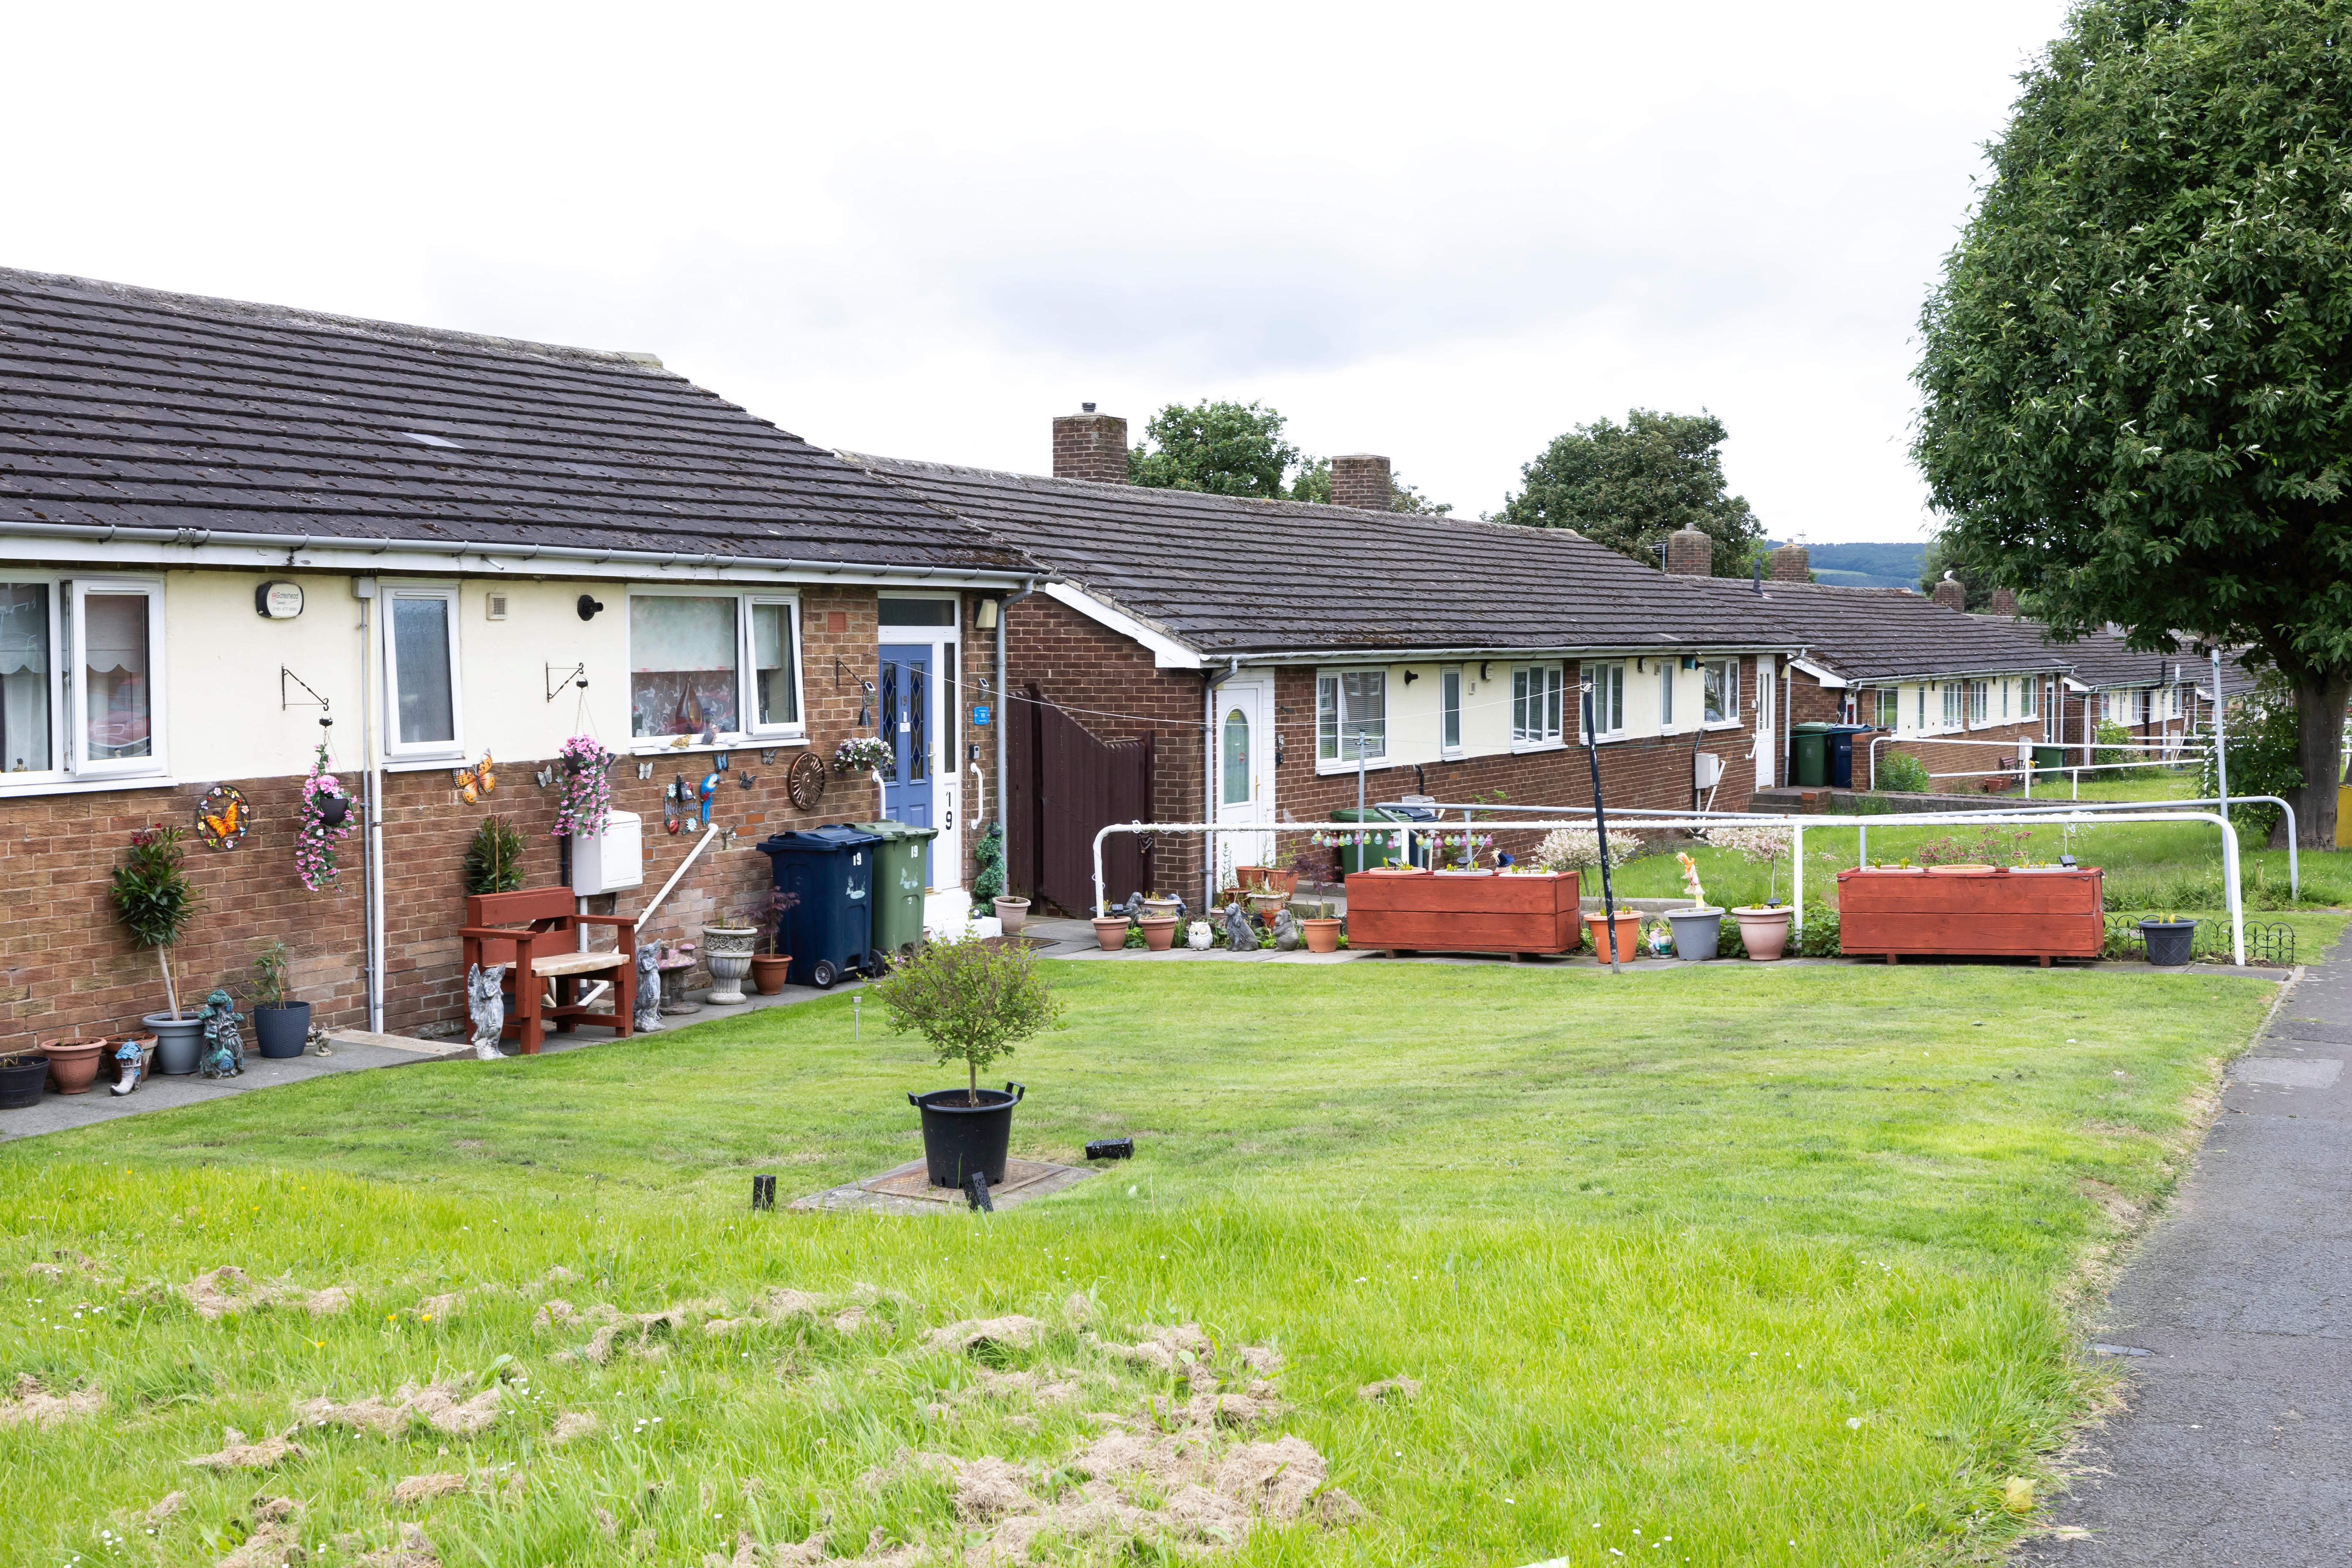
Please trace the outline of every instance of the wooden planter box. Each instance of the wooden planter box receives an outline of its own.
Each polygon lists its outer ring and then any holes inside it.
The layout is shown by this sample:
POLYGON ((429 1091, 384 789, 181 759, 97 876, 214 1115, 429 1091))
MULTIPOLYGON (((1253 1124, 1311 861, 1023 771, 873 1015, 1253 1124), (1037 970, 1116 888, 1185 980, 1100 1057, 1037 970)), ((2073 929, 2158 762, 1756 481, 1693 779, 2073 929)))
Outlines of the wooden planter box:
POLYGON ((2103 873, 2094 867, 2069 869, 1933 871, 1919 869, 1859 868, 1838 873, 1840 941, 1847 956, 1885 955, 1890 964, 1903 955, 2035 956, 2045 967, 2056 957, 2095 959, 2104 951, 2103 873))
POLYGON ((1580 877, 1561 874, 1443 876, 1422 868, 1355 872, 1345 878, 1347 931, 1350 949, 1378 949, 1399 954, 1418 952, 1475 952, 1521 955, 1566 953, 1580 946, 1580 877))

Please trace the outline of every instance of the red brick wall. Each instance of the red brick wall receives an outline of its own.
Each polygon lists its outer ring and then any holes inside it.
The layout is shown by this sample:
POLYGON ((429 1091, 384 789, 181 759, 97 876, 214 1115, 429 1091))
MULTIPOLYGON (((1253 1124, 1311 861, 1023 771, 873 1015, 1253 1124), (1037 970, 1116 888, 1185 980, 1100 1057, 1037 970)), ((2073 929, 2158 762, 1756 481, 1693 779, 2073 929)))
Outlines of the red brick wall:
MULTIPOLYGON (((1041 593, 1010 608, 1006 619, 1009 689, 1017 700, 1034 685, 1043 698, 1060 706, 1090 732, 1105 740, 1154 737, 1153 815, 1157 821, 1201 821, 1205 768, 1202 748, 1205 677, 1198 670, 1155 668, 1150 650, 1041 593)), ((1200 882, 1202 859, 1196 836, 1160 841, 1154 850, 1150 874, 1157 886, 1189 892, 1200 882)))
MULTIPOLYGON (((0 801, 0 1049, 68 1034, 125 1033, 165 1003, 153 953, 132 949, 107 903, 108 879, 137 828, 160 822, 189 826, 209 781, 169 789, 112 791, 0 801)), ((359 833, 342 842, 341 887, 320 895, 300 888, 291 860, 300 780, 236 780, 254 805, 253 826, 236 850, 211 852, 190 835, 186 867, 203 901, 190 933, 173 959, 184 1008, 218 984, 240 989, 262 944, 281 938, 295 955, 291 991, 327 1026, 365 1026, 363 848, 359 833)), ((458 1026, 465 1015, 457 928, 464 922, 463 853, 482 817, 509 816, 524 836, 526 886, 558 882, 559 847, 550 837, 559 792, 535 784, 533 763, 502 766, 496 794, 473 806, 461 804, 447 769, 386 774, 383 818, 385 868, 385 1026, 395 1033, 458 1026)), ((814 811, 795 812, 783 782, 796 748, 778 749, 771 764, 756 747, 736 750, 713 803, 713 821, 738 829, 732 848, 709 848, 644 932, 650 939, 687 938, 716 916, 753 906, 769 884, 769 862, 755 845, 774 831, 873 817, 880 807, 871 783, 832 774, 814 811), (746 772, 757 779, 748 791, 733 781, 746 772)), ((822 759, 854 732, 862 678, 874 676, 877 634, 873 590, 812 588, 803 593, 805 685, 812 747, 822 759), (835 689, 835 658, 845 668, 835 689)), ((646 885, 611 899, 625 914, 642 909, 695 842, 690 826, 674 837, 664 831, 661 788, 680 773, 694 785, 711 767, 707 752, 654 758, 653 777, 639 781, 636 759, 625 757, 612 769, 614 804, 646 819, 646 885)), ((985 748, 988 789, 993 788, 993 752, 985 748)), ((361 770, 348 766, 342 777, 356 791, 361 770)), ((993 651, 972 647, 985 669, 993 651)))
MULTIPOLYGON (((2032 748, 2042 741, 2042 724, 2038 717, 1937 738, 1885 742, 1875 749, 1880 759, 1900 753, 1918 758, 1931 773, 1992 770, 2006 757, 2032 755, 2032 748), (2001 749, 1972 742, 2001 742, 2001 749)), ((1846 689, 1824 687, 1800 669, 1793 676, 1790 705, 1793 723, 1842 721, 1846 689)), ((1855 736, 1853 788, 1871 788, 1870 736, 1855 736)), ((1931 781, 1933 793, 1979 794, 1988 780, 1948 777, 1931 781)), ((1856 692, 1862 705, 1857 721, 1868 723, 1875 718, 1875 691, 1856 692)))

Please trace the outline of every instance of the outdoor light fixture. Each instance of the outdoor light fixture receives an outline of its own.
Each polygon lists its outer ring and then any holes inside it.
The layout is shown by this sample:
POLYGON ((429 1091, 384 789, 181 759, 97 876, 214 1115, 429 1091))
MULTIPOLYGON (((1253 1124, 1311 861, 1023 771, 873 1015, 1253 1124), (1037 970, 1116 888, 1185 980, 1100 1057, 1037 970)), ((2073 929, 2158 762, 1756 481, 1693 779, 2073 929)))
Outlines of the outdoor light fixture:
POLYGON ((578 616, 583 622, 591 620, 605 607, 603 603, 597 600, 591 595, 583 593, 578 596, 575 605, 578 616))
POLYGON ((773 1210, 775 1204, 775 1192, 776 1177, 772 1174, 758 1174, 753 1176, 751 1205, 753 1210, 773 1210))
POLYGON ((982 631, 992 631, 998 626, 1001 611, 1001 600, 992 597, 982 597, 975 603, 973 623, 976 629, 982 631))
POLYGON ((977 1170, 971 1173, 966 1184, 969 1205, 971 1210, 979 1212, 994 1212, 994 1205, 990 1195, 989 1183, 984 1173, 977 1170))
POLYGON ((1134 1140, 1129 1138, 1089 1142, 1085 1147, 1086 1157, 1089 1160, 1116 1160, 1132 1158, 1134 1152, 1134 1140))

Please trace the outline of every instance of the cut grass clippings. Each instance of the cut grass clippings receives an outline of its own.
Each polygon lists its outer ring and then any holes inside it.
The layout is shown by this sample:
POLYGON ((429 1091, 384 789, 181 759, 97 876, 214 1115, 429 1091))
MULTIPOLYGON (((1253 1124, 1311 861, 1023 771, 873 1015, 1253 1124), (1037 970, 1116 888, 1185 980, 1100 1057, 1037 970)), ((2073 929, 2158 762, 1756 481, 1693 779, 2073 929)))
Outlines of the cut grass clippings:
MULTIPOLYGON (((808 1192, 902 1163, 919 1148, 901 1091, 940 1079, 919 1041, 852 1033, 846 996, 573 1054, 353 1074, 0 1148, 6 1385, 104 1401, 95 1412, 0 1426, 9 1563, 214 1563, 251 1535, 279 1529, 330 1564, 397 1552, 404 1525, 444 1563, 766 1562, 820 1531, 845 1562, 945 1560, 1029 1517, 1041 1561, 1117 1557, 1120 1543, 1071 1532, 1090 1484, 1150 1514, 1176 1509, 1143 1478, 1105 1483, 1079 1462, 1111 1415, 1148 1439, 1220 1373, 1127 1363, 1097 1345, 1192 1322, 1218 1347, 1276 1346, 1279 1411, 1216 1442, 1305 1445, 1357 1508, 1263 1516, 1224 1559, 1247 1563, 1927 1563, 1987 1555, 2019 1528, 2001 1487, 2058 1441, 2092 1394, 2067 1310, 2084 1271, 2172 1181, 2221 1058, 2242 1047, 2276 992, 2266 981, 2173 975, 1734 966, 1611 977, 1601 971, 1363 963, 1338 966, 1055 964, 1072 1026, 1021 1047, 1015 1153, 1073 1160, 1087 1138, 1132 1133, 1139 1153, 1061 1196, 991 1217, 748 1213, 750 1173, 808 1192), (498 1415, 478 1431, 296 1426, 310 1402, 465 1408, 495 1385, 498 1415), (1012 1313, 1053 1325, 1036 1343, 972 1352, 927 1346, 929 1330, 1012 1313), (302 1447, 256 1472, 192 1468, 232 1430, 302 1447), (959 1513, 959 1475, 1013 1476, 1035 1514, 959 1513), (226 1263, 268 1304, 203 1318, 184 1287, 226 1263), (600 1312, 651 1314, 688 1304, 672 1323, 586 1354, 600 1312), (1086 1386, 1075 1406, 981 1373, 1086 1386), (822 1310, 768 1313, 775 1288, 808 1292, 822 1310), (293 1498, 292 1522, 263 1520, 256 1497, 293 1498), (344 1311, 310 1310, 330 1287, 351 1293, 344 1311), (567 1414, 593 1430, 555 1441, 567 1414)), ((1127 1538, 1145 1562, 1210 1544, 1178 1533, 1127 1538)))

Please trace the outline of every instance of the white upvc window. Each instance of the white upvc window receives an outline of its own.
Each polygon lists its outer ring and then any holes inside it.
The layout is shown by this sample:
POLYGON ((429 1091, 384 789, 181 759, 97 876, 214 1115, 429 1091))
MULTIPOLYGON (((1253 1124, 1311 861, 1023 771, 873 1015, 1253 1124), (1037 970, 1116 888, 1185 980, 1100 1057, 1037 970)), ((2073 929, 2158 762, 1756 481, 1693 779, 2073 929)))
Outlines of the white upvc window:
POLYGON ((1924 732, 1928 729, 1927 713, 1927 704, 1929 683, 1921 683, 1917 688, 1916 729, 1919 732, 1924 732))
POLYGON ((1318 764, 1337 770, 1353 766, 1360 761, 1381 761, 1386 755, 1385 668, 1324 671, 1318 675, 1318 764))
POLYGON ((1725 724, 1737 725, 1740 716, 1739 684, 1739 663, 1736 658, 1712 660, 1702 663, 1704 709, 1705 721, 1710 725, 1725 724))
POLYGON ((1959 728, 1962 722, 1962 683, 1955 681, 1939 682, 1941 703, 1941 728, 1948 730, 1959 728))
POLYGON ((1439 677, 1440 706, 1440 752, 1442 756, 1457 757, 1464 753, 1462 701, 1463 689, 1463 673, 1460 666, 1446 666, 1442 668, 1439 677))
POLYGON ((1889 731, 1898 731, 1900 723, 1900 693, 1898 689, 1890 687, 1877 689, 1875 700, 1874 721, 1878 728, 1889 731))
POLYGON ((456 760, 464 757, 458 633, 459 590, 455 586, 385 584, 380 592, 383 657, 385 756, 396 762, 456 760))
POLYGON ((800 607, 796 595, 776 593, 729 593, 698 589, 632 589, 628 606, 631 736, 639 745, 693 735, 713 745, 732 740, 795 738, 805 734, 800 607))
POLYGON ((2032 677, 2019 681, 2019 718, 2031 719, 2036 717, 2040 677, 2032 677))
MULTIPOLYGON (((1512 744, 1516 749, 1560 744, 1563 738, 1564 668, 1559 664, 1514 666, 1512 671, 1512 744)), ((1621 702, 1622 669, 1617 667, 1621 702)), ((1606 667, 1586 667, 1589 672, 1606 667)))
POLYGON ((1968 682, 1968 721, 1971 728, 1980 726, 1988 722, 1990 701, 1990 681, 1979 679, 1968 682))
POLYGON ((163 583, 152 578, 100 577, 72 580, 0 574, 0 790, 165 775, 163 583))
POLYGON ((1671 733, 1675 728, 1675 704, 1678 661, 1672 657, 1657 661, 1660 683, 1659 702, 1660 726, 1662 732, 1671 733))
POLYGON ((1577 710, 1579 740, 1585 739, 1583 695, 1588 686, 1597 739, 1605 741, 1622 734, 1625 729, 1624 706, 1624 683, 1625 667, 1622 663, 1587 664, 1580 667, 1577 710))

